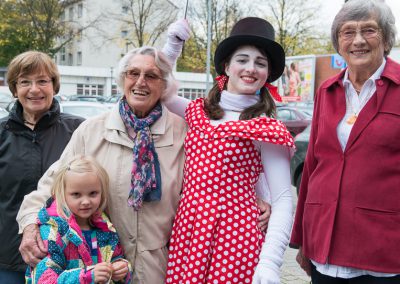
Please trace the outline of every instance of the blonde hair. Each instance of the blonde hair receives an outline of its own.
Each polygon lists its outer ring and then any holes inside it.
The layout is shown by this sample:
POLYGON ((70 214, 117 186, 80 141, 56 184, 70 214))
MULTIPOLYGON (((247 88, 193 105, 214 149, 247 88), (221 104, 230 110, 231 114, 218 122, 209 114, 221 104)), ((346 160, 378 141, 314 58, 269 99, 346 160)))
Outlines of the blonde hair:
POLYGON ((67 219, 71 215, 71 211, 68 206, 66 202, 65 194, 66 188, 66 177, 68 172, 81 173, 95 173, 100 180, 101 188, 101 199, 98 211, 99 213, 103 212, 106 207, 108 199, 109 185, 109 176, 105 170, 93 157, 81 155, 77 155, 72 158, 67 162, 60 167, 56 174, 54 182, 52 188, 51 192, 56 201, 58 215, 62 217, 67 219))

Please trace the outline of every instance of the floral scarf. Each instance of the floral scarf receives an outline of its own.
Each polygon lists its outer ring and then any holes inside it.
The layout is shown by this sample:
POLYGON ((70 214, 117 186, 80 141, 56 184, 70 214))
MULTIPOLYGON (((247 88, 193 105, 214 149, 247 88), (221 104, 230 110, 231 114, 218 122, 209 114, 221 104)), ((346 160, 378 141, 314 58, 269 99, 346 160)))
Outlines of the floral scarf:
POLYGON ((157 153, 156 153, 150 130, 150 126, 161 117, 162 111, 162 107, 159 102, 150 113, 145 118, 137 118, 126 101, 126 99, 120 99, 119 108, 120 115, 127 129, 131 128, 136 134, 135 138, 129 137, 134 141, 133 154, 133 164, 131 174, 131 188, 128 199, 128 206, 133 207, 137 210, 141 208, 143 200, 146 202, 160 200, 161 198, 161 178, 160 167, 157 153))

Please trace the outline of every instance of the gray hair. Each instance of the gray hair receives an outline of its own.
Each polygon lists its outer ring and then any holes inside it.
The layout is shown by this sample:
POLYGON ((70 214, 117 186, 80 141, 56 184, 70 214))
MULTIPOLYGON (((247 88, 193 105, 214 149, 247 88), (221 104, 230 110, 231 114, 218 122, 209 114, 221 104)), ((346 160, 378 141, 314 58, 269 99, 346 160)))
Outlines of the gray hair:
POLYGON ((144 55, 149 55, 154 57, 156 66, 160 70, 162 77, 166 83, 166 86, 161 96, 161 100, 165 100, 170 96, 176 95, 178 88, 178 83, 174 77, 172 72, 172 68, 171 64, 166 56, 160 51, 153 47, 147 46, 142 47, 133 49, 127 52, 120 60, 116 69, 115 79, 118 86, 122 94, 124 90, 125 74, 129 66, 130 61, 134 56, 139 54, 144 55))
POLYGON ((396 37, 395 19, 389 6, 384 1, 374 0, 352 0, 346 2, 335 17, 331 29, 331 38, 333 46, 337 52, 339 52, 338 35, 341 28, 346 22, 351 21, 367 20, 372 18, 376 20, 382 32, 385 48, 384 55, 387 56, 395 43, 396 37))

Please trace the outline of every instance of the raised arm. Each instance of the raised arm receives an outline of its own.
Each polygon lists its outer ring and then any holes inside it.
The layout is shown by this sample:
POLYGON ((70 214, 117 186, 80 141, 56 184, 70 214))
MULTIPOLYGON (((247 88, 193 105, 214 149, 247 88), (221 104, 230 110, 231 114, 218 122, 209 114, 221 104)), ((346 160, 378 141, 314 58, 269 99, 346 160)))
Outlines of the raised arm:
POLYGON ((253 284, 275 284, 280 283, 280 268, 283 262, 284 253, 288 244, 293 218, 293 207, 292 194, 290 180, 290 151, 287 147, 276 145, 269 143, 261 143, 261 153, 266 182, 270 191, 272 209, 265 241, 263 245, 259 258, 259 262, 257 266, 253 280, 253 284))
POLYGON ((190 35, 190 28, 186 19, 180 19, 169 26, 167 34, 167 40, 162 50, 163 53, 167 56, 170 61, 172 65, 175 65, 178 57, 180 56, 184 42, 189 39, 190 35))
MULTIPOLYGON (((175 22, 169 26, 168 31, 168 35, 166 43, 162 50, 163 53, 167 56, 170 61, 172 65, 175 65, 178 57, 180 56, 184 42, 190 37, 190 28, 187 21, 184 18, 175 22)), ((168 100, 162 101, 167 107, 170 111, 180 116, 180 117, 184 117, 186 108, 190 101, 184 98, 183 98, 176 95, 168 97, 168 100)))

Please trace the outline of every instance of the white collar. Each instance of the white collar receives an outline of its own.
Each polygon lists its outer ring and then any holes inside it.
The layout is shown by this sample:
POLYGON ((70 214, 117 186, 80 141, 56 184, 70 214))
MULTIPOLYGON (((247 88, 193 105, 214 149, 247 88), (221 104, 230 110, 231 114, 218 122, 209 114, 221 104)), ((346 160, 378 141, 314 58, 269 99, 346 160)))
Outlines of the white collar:
POLYGON ((221 94, 221 99, 219 105, 225 110, 238 111, 242 111, 247 108, 255 104, 259 101, 259 96, 255 95, 251 95, 233 94, 225 90, 223 90, 221 94))
MULTIPOLYGON (((386 59, 384 58, 383 57, 383 61, 381 65, 367 81, 367 82, 369 81, 373 83, 374 84, 376 80, 380 78, 383 71, 385 67, 386 63, 386 59)), ((346 87, 348 87, 349 84, 353 85, 352 84, 348 77, 349 76, 348 72, 348 68, 347 68, 344 75, 343 81, 343 85, 346 87)))

